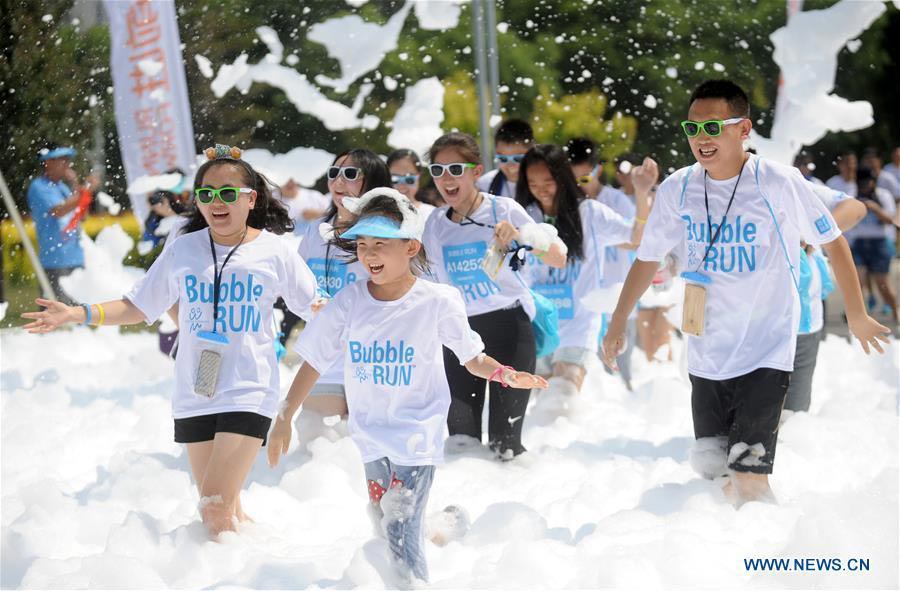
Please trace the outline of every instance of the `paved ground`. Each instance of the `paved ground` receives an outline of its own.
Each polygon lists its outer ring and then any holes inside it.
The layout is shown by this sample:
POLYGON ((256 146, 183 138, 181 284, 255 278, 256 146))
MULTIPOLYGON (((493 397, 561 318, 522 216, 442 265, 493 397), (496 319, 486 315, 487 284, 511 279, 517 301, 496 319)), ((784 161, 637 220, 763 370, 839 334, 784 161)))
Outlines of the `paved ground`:
MULTIPOLYGON (((836 289, 827 299, 825 308, 826 322, 825 330, 829 333, 849 337, 849 331, 843 316, 844 312, 843 298, 836 289)), ((895 337, 900 338, 900 329, 892 323, 890 316, 882 313, 882 305, 881 300, 873 314, 876 319, 893 330, 895 337)), ((890 276, 891 283, 895 294, 900 294, 900 258, 895 258, 892 262, 890 276)))

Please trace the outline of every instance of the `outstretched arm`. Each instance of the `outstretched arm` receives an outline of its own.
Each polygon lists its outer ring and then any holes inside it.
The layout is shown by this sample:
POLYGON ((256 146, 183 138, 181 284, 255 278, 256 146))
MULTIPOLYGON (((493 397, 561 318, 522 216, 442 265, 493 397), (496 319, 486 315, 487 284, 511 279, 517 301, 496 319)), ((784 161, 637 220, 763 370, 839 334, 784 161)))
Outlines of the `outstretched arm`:
MULTIPOLYGON (((26 312, 20 316, 33 321, 23 327, 30 333, 36 334, 47 333, 67 324, 84 323, 87 318, 87 311, 81 306, 70 306, 57 301, 39 298, 34 301, 46 309, 36 312, 26 312)), ((102 325, 120 325, 135 324, 146 320, 144 313, 130 301, 124 298, 117 300, 109 301, 88 306, 90 310, 90 325, 97 326, 102 325)))
POLYGON ((867 314, 851 253, 846 240, 843 236, 839 236, 836 240, 822 245, 831 263, 838 287, 843 297, 850 331, 859 341, 864 351, 868 354, 870 345, 881 354, 884 350, 878 340, 888 343, 889 339, 886 335, 890 334, 890 330, 876 321, 867 314))
POLYGON ((862 202, 857 199, 849 198, 839 202, 831 212, 832 216, 835 220, 839 229, 844 232, 852 228, 865 217, 867 210, 866 206, 862 202))
POLYGON ((544 378, 525 372, 518 371, 513 368, 503 365, 491 357, 484 354, 480 354, 464 364, 466 368, 473 375, 486 379, 496 381, 515 388, 527 389, 534 388, 545 388, 549 385, 544 378))

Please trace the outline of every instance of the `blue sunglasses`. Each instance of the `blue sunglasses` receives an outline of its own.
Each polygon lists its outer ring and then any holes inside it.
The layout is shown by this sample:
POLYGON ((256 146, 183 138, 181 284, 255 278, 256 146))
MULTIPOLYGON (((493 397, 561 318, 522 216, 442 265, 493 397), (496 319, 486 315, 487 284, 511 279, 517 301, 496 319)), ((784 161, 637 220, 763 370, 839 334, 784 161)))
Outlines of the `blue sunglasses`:
POLYGON ((495 161, 501 164, 505 164, 512 163, 520 164, 524 160, 525 154, 515 154, 511 155, 497 154, 495 157, 495 161))
POLYGON ((391 175, 391 181, 393 185, 401 185, 399 184, 414 185, 418 181, 419 177, 418 175, 391 175))

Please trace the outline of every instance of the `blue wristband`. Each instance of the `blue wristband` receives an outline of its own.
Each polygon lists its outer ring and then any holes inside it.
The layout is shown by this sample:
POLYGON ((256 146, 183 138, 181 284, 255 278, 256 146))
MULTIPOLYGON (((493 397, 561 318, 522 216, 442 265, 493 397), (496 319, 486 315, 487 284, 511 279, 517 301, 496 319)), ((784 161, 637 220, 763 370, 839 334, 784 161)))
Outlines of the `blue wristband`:
POLYGON ((91 310, 91 306, 87 304, 79 304, 85 310, 86 318, 82 325, 88 326, 90 325, 92 318, 91 310))

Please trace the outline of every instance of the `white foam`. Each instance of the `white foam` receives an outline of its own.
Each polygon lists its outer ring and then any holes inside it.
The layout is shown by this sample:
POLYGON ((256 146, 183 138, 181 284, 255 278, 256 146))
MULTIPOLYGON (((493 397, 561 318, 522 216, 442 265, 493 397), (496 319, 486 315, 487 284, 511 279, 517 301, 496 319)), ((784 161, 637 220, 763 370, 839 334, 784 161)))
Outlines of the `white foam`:
POLYGON ((136 195, 153 192, 159 190, 170 190, 179 184, 183 178, 181 174, 175 173, 170 174, 150 175, 140 176, 130 183, 127 188, 127 192, 132 195, 136 195))
MULTIPOLYGON (((448 29, 455 28, 458 24, 461 11, 461 7, 465 0, 445 0, 441 1, 427 0, 414 0, 415 14, 421 28, 427 30, 443 31, 448 29)), ((506 24, 501 22, 498 26, 498 30, 502 33, 500 24, 506 24)))
POLYGON ((334 155, 324 150, 315 148, 297 147, 284 154, 275 154, 263 149, 253 149, 243 150, 242 159, 249 163, 258 171, 280 186, 285 185, 291 177, 300 185, 311 186, 324 174, 333 160, 334 155))
POLYGON ((211 79, 214 75, 214 74, 211 62, 208 58, 197 53, 194 57, 196 63, 200 71, 204 78, 211 79))
POLYGON ((143 74, 149 77, 155 77, 163 68, 165 63, 158 61, 149 59, 146 59, 138 61, 137 65, 143 74))
POLYGON ((404 104, 397 111, 392 129, 388 136, 387 141, 389 145, 395 148, 410 148, 421 154, 425 153, 433 141, 442 135, 443 107, 444 87, 435 76, 420 80, 413 85, 406 88, 404 104))
POLYGON ((369 22, 354 14, 328 20, 312 26, 306 38, 324 45, 329 55, 340 63, 341 75, 335 79, 322 75, 316 76, 316 82, 321 85, 330 87, 341 93, 346 92, 351 84, 364 74, 376 68, 388 53, 396 49, 399 36, 412 4, 408 2, 383 25, 369 22))
POLYGON ((122 261, 134 245, 134 241, 122 228, 119 224, 113 224, 102 229, 94 241, 85 234, 81 234, 81 243, 85 256, 85 267, 74 271, 60 280, 62 286, 71 297, 77 301, 90 302, 100 302, 121 298, 145 272, 142 268, 123 266, 122 261))
POLYGON ((261 26, 256 28, 257 37, 267 46, 269 53, 265 56, 264 60, 269 63, 280 63, 283 57, 284 47, 280 40, 276 31, 272 28, 268 26, 261 26))
POLYGON ((792 16, 787 25, 775 31, 770 37, 775 48, 773 58, 780 68, 784 79, 778 102, 784 107, 777 111, 770 137, 764 138, 751 130, 751 142, 761 156, 789 164, 804 145, 812 145, 830 131, 852 131, 868 127, 874 123, 872 105, 866 101, 851 101, 833 94, 837 68, 838 53, 848 42, 857 37, 886 10, 885 2, 859 2, 852 0, 843 0, 826 9, 803 11, 792 16))
MULTIPOLYGON (((494 461, 488 452, 475 447, 439 467, 429 500, 430 513, 448 505, 459 505, 473 520, 468 534, 441 547, 425 543, 434 586, 472 588, 759 588, 760 579, 746 576, 741 559, 763 556, 861 556, 883 566, 897 563, 897 479, 896 356, 869 357, 837 337, 823 341, 810 413, 795 413, 782 427, 772 485, 781 505, 748 504, 737 511, 725 501, 718 484, 696 476, 689 459, 693 441, 689 388, 671 363, 648 364, 635 352, 635 391, 627 393, 617 377, 589 371, 576 414, 550 422, 530 414, 524 418, 524 442, 531 452, 506 464, 494 461)), ((380 586, 388 564, 377 557, 367 511, 367 492, 359 453, 340 428, 321 425, 316 440, 298 426, 299 446, 270 471, 261 453, 242 495, 242 506, 257 522, 213 544, 199 520, 198 499, 183 447, 172 442, 169 396, 174 385, 171 361, 158 352, 156 334, 121 334, 80 328, 40 336, 2 330, 2 400, 4 586, 56 587, 219 587, 236 583, 249 588, 272 588, 380 586), (131 580, 122 577, 132 558, 140 559, 131 580), (42 437, 30 436, 40 424, 42 437)), ((827 585, 844 588, 896 588, 897 569, 879 567, 867 572, 827 573, 827 585)), ((809 585, 809 573, 767 573, 768 587, 781 588, 809 585)))

